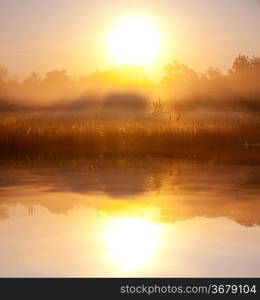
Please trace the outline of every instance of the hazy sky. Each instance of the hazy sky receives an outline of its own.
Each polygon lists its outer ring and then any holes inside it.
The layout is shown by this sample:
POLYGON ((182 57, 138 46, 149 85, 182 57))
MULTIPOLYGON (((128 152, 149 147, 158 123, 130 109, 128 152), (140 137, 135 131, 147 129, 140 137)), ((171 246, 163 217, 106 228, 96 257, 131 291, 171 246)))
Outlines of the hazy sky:
POLYGON ((0 65, 4 65, 10 70, 11 74, 26 75, 34 70, 43 73, 51 69, 64 68, 71 74, 80 74, 89 72, 97 69, 101 70, 111 65, 106 53, 106 39, 108 30, 114 23, 116 18, 132 15, 145 15, 151 17, 158 26, 163 36, 164 42, 163 55, 158 63, 162 65, 176 58, 199 70, 203 70, 210 66, 215 66, 225 70, 231 63, 233 58, 239 53, 260 55, 260 1, 256 0, 133 0, 129 1, 115 0, 0 0, 0 65))

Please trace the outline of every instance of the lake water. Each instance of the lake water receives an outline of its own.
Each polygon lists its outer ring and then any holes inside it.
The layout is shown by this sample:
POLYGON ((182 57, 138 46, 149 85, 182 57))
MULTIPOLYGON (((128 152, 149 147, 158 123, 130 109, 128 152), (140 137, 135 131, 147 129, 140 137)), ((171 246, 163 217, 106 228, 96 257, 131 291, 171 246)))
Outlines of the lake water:
POLYGON ((190 160, 156 159, 87 160, 54 162, 2 163, 0 169, 0 276, 85 277, 143 276, 148 277, 260 277, 260 165, 222 164, 212 161, 202 162, 190 160))

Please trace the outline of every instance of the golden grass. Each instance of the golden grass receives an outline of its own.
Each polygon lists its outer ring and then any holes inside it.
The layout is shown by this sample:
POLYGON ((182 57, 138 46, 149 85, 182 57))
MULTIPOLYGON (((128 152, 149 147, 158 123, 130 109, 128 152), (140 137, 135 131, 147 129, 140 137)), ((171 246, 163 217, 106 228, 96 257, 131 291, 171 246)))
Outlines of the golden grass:
POLYGON ((182 122, 174 120, 153 120, 135 121, 131 120, 119 121, 59 119, 49 119, 45 117, 41 119, 17 116, 3 116, 0 121, 0 153, 3 158, 10 155, 25 155, 30 156, 39 155, 44 156, 67 155, 142 155, 184 156, 205 158, 212 157, 223 159, 242 159, 246 157, 256 161, 260 161, 258 143, 260 143, 260 124, 256 122, 224 122, 219 121, 211 122, 182 122))

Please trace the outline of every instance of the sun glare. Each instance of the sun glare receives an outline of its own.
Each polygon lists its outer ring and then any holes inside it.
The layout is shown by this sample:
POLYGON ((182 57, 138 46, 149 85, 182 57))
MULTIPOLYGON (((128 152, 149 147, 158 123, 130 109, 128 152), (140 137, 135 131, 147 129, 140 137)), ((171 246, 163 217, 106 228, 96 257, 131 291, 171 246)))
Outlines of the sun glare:
POLYGON ((133 16, 122 19, 112 30, 109 35, 108 40, 108 47, 109 53, 114 63, 119 64, 125 64, 135 66, 147 66, 153 63, 159 55, 161 44, 161 39, 159 31, 157 27, 148 18, 142 17, 133 16))
POLYGON ((131 217, 127 218, 118 218, 112 220, 104 236, 106 244, 108 247, 108 254, 109 260, 118 265, 126 271, 140 269, 147 265, 152 258, 156 249, 159 245, 160 237, 160 229, 159 225, 148 222, 140 218, 131 217))

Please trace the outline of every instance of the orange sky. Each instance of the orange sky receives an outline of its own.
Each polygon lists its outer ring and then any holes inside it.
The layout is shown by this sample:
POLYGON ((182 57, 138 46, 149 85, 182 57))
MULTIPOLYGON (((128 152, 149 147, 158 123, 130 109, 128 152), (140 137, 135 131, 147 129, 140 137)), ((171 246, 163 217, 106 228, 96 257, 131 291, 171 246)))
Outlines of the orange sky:
POLYGON ((0 34, 1 38, 0 63, 8 68, 11 74, 26 75, 34 70, 43 73, 51 69, 67 69, 70 75, 76 75, 104 69, 109 67, 113 64, 108 57, 105 43, 109 29, 118 18, 130 15, 145 15, 151 17, 159 29, 165 42, 160 60, 152 68, 158 70, 164 65, 174 59, 178 59, 196 69, 203 70, 210 66, 215 66, 225 70, 231 63, 233 58, 239 53, 260 55, 260 42, 259 38, 260 18, 260 3, 256 0, 221 0, 217 1, 211 0, 138 0, 127 1, 119 0, 99 0, 93 1, 77 0, 73 1, 65 0, 44 1, 38 0, 1 0, 0 5, 0 34))

